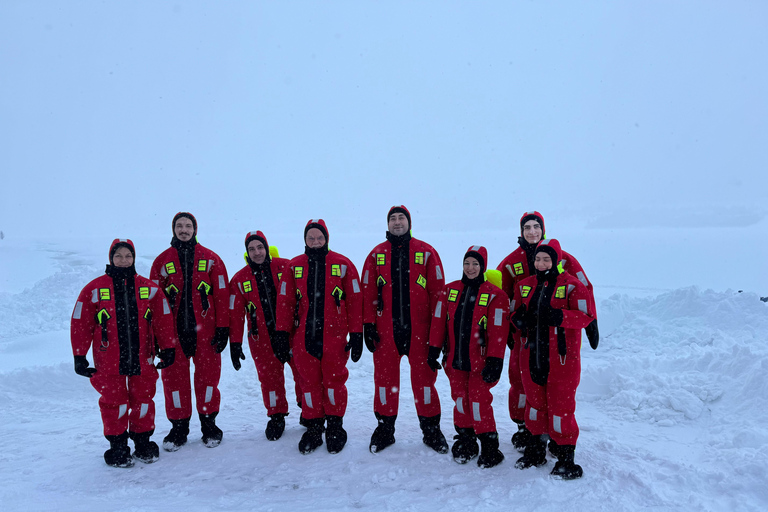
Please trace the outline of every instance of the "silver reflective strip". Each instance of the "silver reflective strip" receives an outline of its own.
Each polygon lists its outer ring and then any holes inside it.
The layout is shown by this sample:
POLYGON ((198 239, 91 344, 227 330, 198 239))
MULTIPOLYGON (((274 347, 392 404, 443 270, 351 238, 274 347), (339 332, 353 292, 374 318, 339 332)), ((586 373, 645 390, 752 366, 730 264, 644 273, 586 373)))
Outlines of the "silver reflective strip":
POLYGON ((155 279, 151 280, 156 284, 159 285, 159 280, 155 279))
POLYGON ((436 304, 435 312, 434 314, 435 318, 441 318, 442 302, 443 301, 438 301, 437 306, 436 304))
POLYGON ((343 264, 341 266, 341 277, 344 278, 346 274, 347 270, 347 266, 343 264))
POLYGON ((223 289, 226 288, 226 283, 223 275, 219 275, 218 280, 219 278, 219 289, 223 289))
POLYGON ((214 260, 208 260, 208 269, 209 273, 214 264, 214 260))
POLYGON ((430 252, 425 252, 424 264, 426 265, 431 254, 430 252))
POLYGON ((431 389, 428 387, 424 387, 424 404, 426 405, 431 404, 431 389))
POLYGON ((127 243, 127 239, 119 239, 118 238, 119 242, 127 243))
POLYGON ((235 298, 236 298, 234 294, 231 294, 230 297, 229 309, 232 310, 234 309, 235 298))
POLYGON ((281 285, 281 290, 280 294, 282 295, 286 295, 287 285, 287 283, 286 282, 282 282, 281 285))
POLYGON ((240 282, 237 283, 238 289, 239 289, 241 293, 246 293, 243 290, 242 283, 240 282))
POLYGON ((580 271, 576 273, 576 277, 581 281, 584 286, 588 286, 588 282, 586 278, 586 277, 582 271, 580 271))
POLYGON ((481 246, 475 245, 474 244, 470 250, 475 251, 479 251, 480 247, 481 246))
POLYGON ((463 403, 463 399, 462 397, 458 397, 456 402, 456 406, 457 410, 460 414, 464 414, 463 403))
POLYGON ((213 387, 211 386, 207 386, 206 389, 205 399, 204 402, 207 403, 211 401, 213 392, 213 387))
POLYGON ((311 219, 311 221, 309 222, 314 223, 318 223, 319 221, 319 219, 311 219))
POLYGON ((158 290, 158 288, 152 287, 150 289, 149 299, 152 300, 155 296, 158 290))
POLYGON ((141 405, 139 418, 144 418, 146 415, 148 411, 149 405, 148 403, 142 403, 141 405))
POLYGON ((73 315, 73 319, 80 319, 82 314, 83 303, 81 301, 77 301, 75 309, 73 315))
POLYGON ((387 401, 386 400, 386 388, 384 387, 379 387, 379 395, 380 401, 382 405, 386 405, 387 401))
POLYGON ((537 412, 538 412, 535 408, 531 407, 530 410, 529 415, 529 419, 532 421, 536 421, 537 419, 537 412))
POLYGON ((542 245, 549 245, 549 241, 551 240, 545 239, 543 240, 541 240, 540 243, 542 245))
POLYGON ((368 280, 369 272, 367 269, 364 273, 363 279, 363 283, 367 285, 368 284, 368 280))
POLYGON ((161 271, 161 276, 166 277, 168 276, 165 266, 163 265, 161 268, 160 273, 161 271))
POLYGON ((578 309, 582 312, 586 314, 588 314, 587 307, 587 301, 583 299, 579 299, 577 302, 578 305, 578 309))
POLYGON ((480 410, 480 404, 477 402, 472 402, 473 412, 473 417, 474 421, 479 422, 481 421, 480 410))
POLYGON ((525 407, 526 399, 526 395, 524 394, 519 394, 518 405, 517 409, 524 409, 525 407))
POLYGON ((516 300, 512 300, 510 306, 510 311, 514 311, 515 309, 516 304, 516 300))
POLYGON ((570 294, 575 288, 576 287, 572 284, 569 284, 567 288, 567 294, 570 294))
POLYGON ((311 393, 307 392, 305 393, 304 394, 304 402, 309 408, 313 408, 312 398, 311 393))
POLYGON ((270 391, 269 394, 269 406, 272 407, 276 407, 277 398, 276 393, 275 391, 270 391))
POLYGON ((330 403, 335 406, 336 404, 335 400, 334 389, 330 388, 328 388, 328 398, 330 403))
POLYGON ((553 415, 553 427, 555 432, 562 434, 561 423, 561 417, 556 415, 553 415))
POLYGON ((436 273, 437 279, 443 279, 443 275, 441 269, 439 265, 437 265, 436 268, 436 273))
POLYGON ((164 297, 163 299, 163 313, 166 314, 171 314, 169 313, 171 312, 167 301, 164 297))
POLYGON ((497 326, 501 326, 503 322, 503 310, 500 308, 496 308, 498 309, 495 309, 494 321, 494 325, 497 326))
POLYGON ((357 279, 353 279, 352 281, 353 289, 354 293, 360 293, 360 287, 357 279))
POLYGON ((91 299, 92 303, 97 303, 98 301, 98 289, 94 289, 92 293, 92 297, 91 299))
POLYGON ((173 391, 172 394, 174 408, 181 408, 180 397, 180 392, 178 391, 173 391))
POLYGON ((126 413, 128 408, 128 405, 126 404, 120 404, 119 406, 118 419, 123 417, 126 413))
POLYGON ((508 271, 513 278, 515 275, 512 266, 508 265, 505 267, 508 271))

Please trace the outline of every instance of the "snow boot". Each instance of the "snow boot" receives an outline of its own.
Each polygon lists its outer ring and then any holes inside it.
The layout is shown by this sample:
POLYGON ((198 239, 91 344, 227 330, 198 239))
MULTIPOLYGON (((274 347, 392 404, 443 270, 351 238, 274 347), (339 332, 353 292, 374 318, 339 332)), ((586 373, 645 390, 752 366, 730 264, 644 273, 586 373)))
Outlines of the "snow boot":
POLYGON ((515 462, 515 467, 519 469, 525 469, 533 466, 538 467, 546 464, 546 442, 541 435, 537 436, 532 436, 530 441, 525 449, 524 455, 515 462))
POLYGON ((332 416, 326 416, 327 423, 326 434, 325 432, 327 452, 333 454, 339 453, 344 447, 347 441, 347 432, 342 428, 343 421, 343 417, 339 416, 332 416))
POLYGON ((551 454, 556 458, 559 458, 560 449, 560 445, 557 444, 554 440, 550 439, 548 443, 548 449, 551 454))
POLYGON ((305 419, 307 426, 307 431, 302 436, 298 445, 299 451, 303 454, 308 454, 312 452, 317 448, 323 444, 322 435, 324 428, 324 422, 323 418, 317 418, 313 419, 305 419))
POLYGON ((170 452, 174 452, 178 450, 187 443, 187 439, 189 432, 189 426, 190 418, 186 418, 179 420, 169 420, 172 424, 172 428, 168 435, 164 437, 162 445, 164 450, 170 452))
POLYGON ((395 439, 394 435, 397 416, 383 416, 378 413, 375 413, 378 423, 378 424, 372 435, 369 447, 369 451, 372 453, 376 453, 381 451, 395 443, 395 439))
POLYGON ((518 431, 512 436, 511 441, 514 448, 519 452, 523 453, 526 447, 532 436, 530 432, 526 427, 524 421, 514 420, 518 427, 518 431))
POLYGON ((428 446, 438 453, 443 454, 448 453, 449 448, 446 440, 440 428, 440 424, 441 414, 434 415, 436 416, 428 417, 418 416, 421 429, 423 433, 423 442, 428 446))
POLYGON ((223 437, 223 433, 220 428, 217 427, 215 423, 215 419, 219 411, 209 414, 199 414, 202 436, 202 441, 205 446, 211 448, 219 446, 223 437))
POLYGON ((265 430, 265 434, 268 440, 273 441, 279 440, 284 431, 285 427, 285 416, 288 414, 282 413, 276 413, 271 416, 268 422, 265 430))
POLYGON ((151 430, 143 433, 136 433, 130 432, 130 438, 134 441, 135 449, 133 453, 133 457, 143 463, 147 464, 155 462, 159 459, 159 448, 157 444, 150 439, 155 430, 151 430))
POLYGON ((306 419, 303 416, 303 414, 300 414, 299 421, 300 426, 302 426, 306 428, 308 428, 308 424, 306 419))
POLYGON ((134 462, 131 456, 130 449, 128 444, 129 435, 127 431, 119 435, 105 435, 110 444, 110 448, 104 454, 104 461, 110 466, 118 468, 129 468, 133 466, 134 462))
POLYGON ((460 464, 465 464, 478 455, 479 450, 475 433, 473 428, 463 428, 455 426, 458 435, 454 436, 455 441, 452 447, 452 452, 453 460, 460 464))
POLYGON ((550 474, 554 477, 565 480, 571 480, 581 478, 583 475, 582 467, 574 463, 574 459, 575 445, 557 445, 557 456, 558 460, 550 474))
POLYGON ((487 432, 477 435, 481 445, 481 452, 477 462, 478 466, 482 468, 490 468, 496 466, 504 460, 504 455, 499 449, 499 441, 497 432, 487 432))

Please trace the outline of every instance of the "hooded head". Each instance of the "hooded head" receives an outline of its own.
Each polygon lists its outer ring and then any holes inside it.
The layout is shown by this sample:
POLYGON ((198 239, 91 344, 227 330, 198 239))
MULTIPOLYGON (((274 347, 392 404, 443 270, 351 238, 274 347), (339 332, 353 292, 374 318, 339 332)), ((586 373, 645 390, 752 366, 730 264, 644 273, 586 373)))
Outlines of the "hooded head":
MULTIPOLYGON (((412 228, 412 222, 410 213, 407 208, 403 205, 391 207, 387 215, 388 231, 392 233, 392 229, 390 229, 390 220, 393 214, 397 213, 401 213, 407 218, 408 225, 404 232, 398 235, 402 235, 409 232, 412 228)), ((396 232, 391 234, 397 234, 396 232)))
POLYGON ((561 253, 561 248, 558 240, 554 239, 544 239, 537 246, 534 255, 534 262, 536 256, 540 253, 545 253, 549 255, 552 261, 552 267, 545 271, 536 270, 537 275, 548 274, 553 274, 557 275, 559 271, 558 267, 561 253))
POLYGON ((463 259, 464 265, 463 267, 464 271, 462 282, 466 279, 473 280, 483 280, 483 275, 486 269, 487 261, 487 251, 485 247, 477 245, 474 245, 469 247, 465 254, 463 259), (471 261, 467 262, 467 258, 474 258, 481 265, 478 274, 476 268, 472 268, 471 261))
POLYGON ((135 261, 135 248, 133 242, 129 239, 115 239, 111 244, 109 251, 109 263, 114 266, 113 258, 118 249, 122 247, 127 248, 130 252, 135 261))
POLYGON ((179 212, 173 217, 172 226, 172 230, 174 237, 182 241, 188 241, 195 238, 197 233, 197 222, 195 218, 191 213, 187 212, 179 212), (181 218, 185 218, 190 220, 192 224, 193 228, 193 232, 189 240, 182 240, 177 236, 176 229, 176 222, 181 218))
POLYGON ((270 249, 266 238, 264 234, 260 231, 256 230, 248 233, 245 237, 246 258, 249 263, 255 263, 249 254, 249 244, 254 241, 262 242, 266 255, 264 261, 268 261, 271 259, 270 254, 270 249))
POLYGON ((306 225, 304 231, 304 237, 305 243, 308 248, 319 249, 323 247, 327 248, 329 240, 328 230, 325 223, 323 219, 310 219, 306 225), (310 230, 316 229, 321 232, 325 239, 325 243, 321 246, 311 246, 307 241, 307 236, 310 230))
POLYGON ((546 238, 546 234, 544 221, 543 217, 539 212, 535 211, 530 211, 523 214, 520 220, 520 228, 521 236, 527 243, 535 244, 542 240, 546 238), (533 242, 528 241, 525 236, 525 231, 524 227, 527 222, 533 220, 537 221, 540 225, 541 232, 540 239, 533 242))

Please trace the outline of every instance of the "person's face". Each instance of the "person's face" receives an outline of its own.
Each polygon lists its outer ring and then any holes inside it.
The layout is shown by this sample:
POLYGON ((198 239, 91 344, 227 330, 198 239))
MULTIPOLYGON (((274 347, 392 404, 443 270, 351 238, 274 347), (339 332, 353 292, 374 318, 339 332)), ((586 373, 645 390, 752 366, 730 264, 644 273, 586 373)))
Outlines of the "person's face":
POLYGON ((133 255, 130 250, 126 247, 119 247, 115 252, 112 259, 112 264, 116 267, 123 268, 127 268, 134 264, 134 259, 133 255))
POLYGON ((465 275, 470 279, 475 279, 480 273, 482 269, 480 262, 476 258, 472 257, 467 257, 464 261, 463 266, 463 270, 465 275))
POLYGON ((174 226, 174 233, 177 239, 183 242, 191 240, 194 235, 194 226, 192 222, 189 218, 185 217, 180 217, 176 222, 174 226))
POLYGON ((542 251, 541 251, 536 254, 535 258, 534 265, 537 270, 542 272, 550 269, 553 267, 553 263, 552 259, 550 255, 542 251))
POLYGON ((526 241, 531 244, 536 244, 541 241, 542 235, 542 230, 541 225, 538 220, 533 219, 526 222, 523 226, 523 236, 526 241))
POLYGON ((401 212, 396 212, 389 216, 388 225, 388 231, 394 235, 399 236, 403 235, 408 232, 409 228, 409 223, 406 215, 401 212))
POLYGON ((252 261, 257 264, 262 264, 266 259, 267 251, 262 242, 257 240, 253 240, 248 244, 247 249, 248 255, 251 260, 252 261))
POLYGON ((317 228, 312 228, 308 230, 305 241, 307 247, 312 248, 320 248, 324 246, 326 242, 326 238, 321 230, 317 228))

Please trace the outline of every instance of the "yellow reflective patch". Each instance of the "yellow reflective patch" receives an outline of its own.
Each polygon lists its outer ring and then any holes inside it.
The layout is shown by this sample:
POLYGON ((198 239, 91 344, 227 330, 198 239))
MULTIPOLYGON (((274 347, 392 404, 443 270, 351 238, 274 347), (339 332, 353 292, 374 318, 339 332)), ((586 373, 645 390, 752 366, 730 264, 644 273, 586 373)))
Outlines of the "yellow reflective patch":
POLYGON ((333 264, 331 269, 332 271, 332 276, 341 276, 341 272, 340 265, 336 264, 333 264))
POLYGON ((279 272, 277 273, 278 281, 281 280, 282 272, 279 272))
POLYGON ((109 314, 106 309, 101 309, 97 314, 97 320, 99 324, 103 324, 103 323, 111 318, 109 314))
POLYGON ((111 300, 111 293, 109 288, 100 288, 99 291, 99 299, 102 300, 111 300))
POLYGON ((166 273, 170 275, 170 274, 174 274, 176 273, 175 266, 173 262, 169 262, 165 264, 166 273))
POLYGON ((150 291, 149 287, 140 287, 139 290, 140 298, 143 299, 148 299, 150 291))
POLYGON ((179 290, 178 289, 174 284, 170 284, 165 290, 167 294, 176 293, 178 293, 179 290))
POLYGON ((250 300, 246 307, 246 310, 250 312, 256 309, 256 308, 255 304, 251 301, 250 300))
POLYGON ((297 300, 301 300, 303 296, 300 290, 298 289, 295 290, 297 300))
POLYGON ((252 285, 250 280, 243 283, 243 291, 247 293, 252 291, 252 285))
POLYGON ((384 279, 382 275, 379 275, 377 279, 377 286, 383 286, 387 284, 386 280, 384 279))
POLYGON ((481 328, 486 329, 487 327, 487 318, 485 315, 481 317, 478 323, 478 324, 481 328))
POLYGON ((303 267, 297 266, 298 267, 294 267, 294 278, 299 279, 303 277, 303 267))
POLYGON ((199 290, 205 291, 206 295, 210 295, 212 288, 209 284, 204 281, 201 281, 197 288, 199 290))
POLYGON ((561 299, 566 297, 566 288, 565 286, 561 286, 557 288, 555 293, 555 297, 561 299))
POLYGON ((333 291, 331 295, 334 296, 338 297, 340 300, 344 292, 337 286, 336 286, 333 291))
POLYGON ((516 275, 520 275, 524 273, 523 264, 518 262, 513 265, 514 271, 516 275))
POLYGON ((416 282, 419 285, 423 288, 426 288, 427 284, 427 280, 426 279, 423 275, 419 274, 419 275, 416 282))
POLYGON ((523 298, 526 298, 529 294, 531 290, 531 287, 529 286, 522 286, 521 289, 521 294, 523 298))
POLYGON ((481 294, 478 301, 478 305, 481 306, 487 306, 489 298, 489 294, 485 293, 484 293, 482 294, 481 294))
POLYGON ((384 253, 382 254, 376 254, 376 262, 377 266, 382 266, 386 264, 386 254, 384 253))
POLYGON ((424 264, 424 253, 422 252, 416 252, 415 255, 415 264, 419 264, 420 265, 424 264))
POLYGON ((450 302, 454 302, 456 301, 458 297, 459 291, 454 289, 449 289, 448 300, 450 302))
POLYGON ((205 272, 207 270, 208 260, 202 259, 198 261, 198 265, 197 270, 203 272, 205 272))
POLYGON ((151 309, 149 308, 148 307, 144 315, 144 319, 148 319, 151 318, 151 309))

